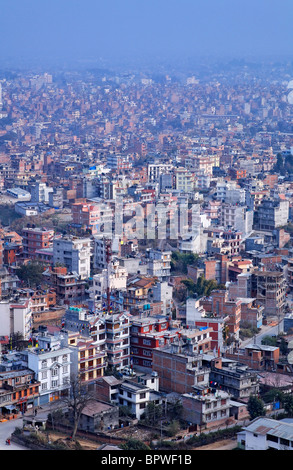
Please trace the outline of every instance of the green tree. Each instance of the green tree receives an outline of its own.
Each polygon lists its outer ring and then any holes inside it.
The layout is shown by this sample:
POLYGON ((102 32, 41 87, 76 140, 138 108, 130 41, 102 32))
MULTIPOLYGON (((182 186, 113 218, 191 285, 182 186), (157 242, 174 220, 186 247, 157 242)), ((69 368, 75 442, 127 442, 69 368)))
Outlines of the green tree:
POLYGON ((42 284, 44 280, 43 273, 45 269, 45 264, 35 261, 29 262, 31 263, 21 265, 19 269, 18 267, 17 274, 19 278, 19 279, 23 281, 27 286, 31 287, 35 287, 42 284))
POLYGON ((143 442, 139 440, 134 439, 130 439, 125 443, 121 444, 120 447, 125 450, 150 450, 150 447, 143 442))
POLYGON ((247 408, 251 419, 255 419, 256 417, 265 416, 266 410, 265 412, 264 404, 263 400, 262 400, 256 396, 252 395, 250 395, 248 402, 247 408))
POLYGON ((277 344, 277 339, 276 337, 266 336, 262 339, 261 344, 265 345, 274 346, 278 345, 277 344))
POLYGON ((286 395, 283 402, 284 409, 286 413, 287 413, 289 417, 292 417, 293 415, 293 397, 290 393, 290 395, 286 395))

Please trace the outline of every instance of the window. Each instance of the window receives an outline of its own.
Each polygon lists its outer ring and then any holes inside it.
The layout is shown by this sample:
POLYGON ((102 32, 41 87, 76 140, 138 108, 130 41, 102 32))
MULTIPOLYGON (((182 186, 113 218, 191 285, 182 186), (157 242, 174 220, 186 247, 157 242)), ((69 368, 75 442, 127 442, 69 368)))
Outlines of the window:
POLYGON ((53 381, 52 382, 52 388, 54 388, 58 386, 58 382, 59 381, 55 380, 53 381))
POLYGON ((280 444, 286 446, 290 447, 288 446, 290 446, 290 441, 286 439, 282 438, 280 438, 280 444))
POLYGON ((268 441, 276 442, 277 444, 278 440, 278 437, 273 435, 267 434, 267 437, 266 437, 268 441))

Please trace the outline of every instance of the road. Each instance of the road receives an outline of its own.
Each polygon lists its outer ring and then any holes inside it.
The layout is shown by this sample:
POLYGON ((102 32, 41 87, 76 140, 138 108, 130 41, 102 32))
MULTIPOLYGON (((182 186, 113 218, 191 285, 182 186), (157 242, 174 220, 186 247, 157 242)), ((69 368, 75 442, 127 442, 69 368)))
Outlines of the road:
POLYGON ((11 445, 6 445, 6 439, 10 437, 12 432, 18 427, 22 428, 23 424, 23 418, 18 418, 20 419, 16 419, 4 422, 0 422, 0 451, 5 450, 30 450, 30 449, 17 444, 12 441, 11 440, 11 445))
POLYGON ((244 348, 246 346, 250 344, 254 344, 261 345, 261 343, 262 339, 266 336, 271 336, 278 335, 278 333, 283 331, 283 320, 281 320, 280 323, 273 326, 271 325, 263 325, 260 332, 252 338, 250 338, 241 342, 240 347, 240 348, 244 348))

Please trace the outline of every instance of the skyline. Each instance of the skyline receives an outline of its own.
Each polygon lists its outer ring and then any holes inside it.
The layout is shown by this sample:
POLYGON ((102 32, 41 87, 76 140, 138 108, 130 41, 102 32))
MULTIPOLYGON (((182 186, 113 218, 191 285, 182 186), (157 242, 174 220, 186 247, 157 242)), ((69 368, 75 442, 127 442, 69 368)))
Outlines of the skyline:
POLYGON ((259 57, 291 57, 291 45, 293 41, 293 35, 290 22, 293 11, 293 4, 288 0, 283 0, 281 5, 274 0, 260 0, 256 3, 250 0, 234 2, 230 0, 219 2, 215 0, 183 0, 179 3, 175 0, 152 0, 140 2, 133 0, 113 0, 105 2, 98 0, 68 0, 44 2, 16 0, 12 3, 2 1, 0 23, 0 56, 2 61, 17 65, 21 63, 60 63, 89 62, 102 60, 117 61, 159 61, 163 59, 171 61, 208 57, 213 59, 259 57))

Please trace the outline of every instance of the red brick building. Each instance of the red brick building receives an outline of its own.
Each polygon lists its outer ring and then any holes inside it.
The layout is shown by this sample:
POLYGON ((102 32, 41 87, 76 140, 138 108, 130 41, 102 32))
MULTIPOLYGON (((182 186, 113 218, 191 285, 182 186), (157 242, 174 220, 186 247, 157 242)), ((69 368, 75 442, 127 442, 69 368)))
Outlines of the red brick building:
POLYGON ((176 337, 177 339, 178 330, 170 330, 170 321, 168 318, 161 316, 155 316, 143 317, 137 316, 139 317, 133 317, 131 321, 131 360, 134 365, 150 368, 152 367, 152 362, 153 350, 163 346, 168 343, 173 342, 176 337))
POLYGON ((51 247, 53 242, 54 230, 42 228, 34 227, 29 227, 22 230, 23 244, 23 257, 26 258, 32 259, 36 258, 36 251, 39 250, 51 247))

